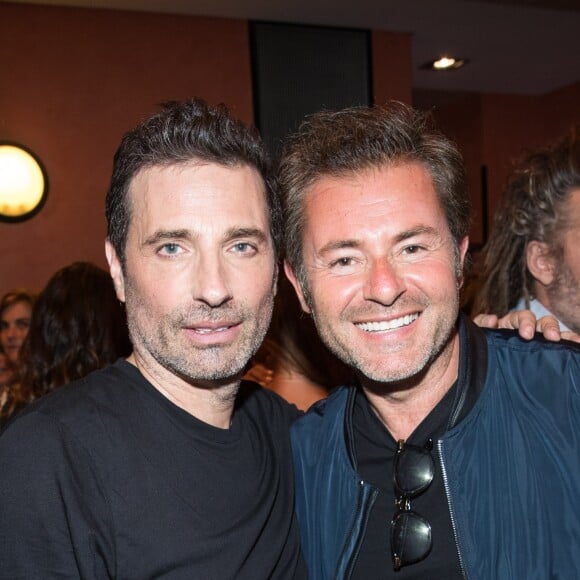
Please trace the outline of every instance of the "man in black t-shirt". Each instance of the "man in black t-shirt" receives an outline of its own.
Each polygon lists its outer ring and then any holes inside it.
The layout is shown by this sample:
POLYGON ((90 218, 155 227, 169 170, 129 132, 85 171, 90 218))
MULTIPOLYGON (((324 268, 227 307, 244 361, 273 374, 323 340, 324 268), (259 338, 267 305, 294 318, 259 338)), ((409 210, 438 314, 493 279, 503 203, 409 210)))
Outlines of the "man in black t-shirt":
POLYGON ((247 363, 260 344, 270 321, 275 291, 280 207, 270 183, 269 167, 259 138, 224 110, 197 100, 170 104, 125 136, 114 158, 113 174, 106 201, 107 226, 106 253, 118 298, 125 303, 133 352, 129 358, 64 388, 30 406, 8 426, 0 439, 0 579, 136 579, 302 579, 306 577, 293 508, 294 490, 288 428, 299 413, 274 394, 240 381, 247 363))

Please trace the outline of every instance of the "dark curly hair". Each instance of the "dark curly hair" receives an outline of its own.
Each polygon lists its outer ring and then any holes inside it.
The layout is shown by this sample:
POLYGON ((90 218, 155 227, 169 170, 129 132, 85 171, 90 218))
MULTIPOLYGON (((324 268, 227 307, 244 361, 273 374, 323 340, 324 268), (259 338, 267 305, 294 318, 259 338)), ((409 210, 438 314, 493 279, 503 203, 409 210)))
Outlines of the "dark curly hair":
POLYGON ((491 313, 502 316, 515 307, 519 300, 523 297, 527 306, 534 295, 534 279, 527 267, 526 252, 528 243, 535 240, 546 243, 552 256, 558 258, 562 253, 561 236, 569 227, 566 208, 571 192, 580 187, 580 141, 577 130, 573 130, 567 135, 550 147, 525 155, 516 165, 508 181, 507 187, 495 215, 491 235, 483 250, 481 268, 475 284, 478 288, 473 307, 473 313, 491 313))
POLYGON ((21 351, 22 370, 20 379, 23 387, 30 389, 36 398, 52 390, 113 362, 119 357, 128 355, 131 351, 123 306, 117 300, 110 275, 104 270, 88 262, 77 262, 58 271, 50 280, 38 297, 32 312, 30 329, 21 351))

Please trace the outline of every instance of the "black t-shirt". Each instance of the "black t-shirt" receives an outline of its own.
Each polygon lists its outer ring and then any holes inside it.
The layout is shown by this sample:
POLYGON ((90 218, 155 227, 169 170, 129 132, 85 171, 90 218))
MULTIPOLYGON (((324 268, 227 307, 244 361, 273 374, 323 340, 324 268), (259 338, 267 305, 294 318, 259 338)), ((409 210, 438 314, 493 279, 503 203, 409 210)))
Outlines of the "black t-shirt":
POLYGON ((378 496, 370 514, 361 547, 355 562, 352 580, 392 579, 403 580, 459 580, 463 578, 460 567, 436 444, 436 440, 445 433, 454 402, 456 387, 454 386, 409 437, 407 443, 423 447, 430 437, 434 443, 432 453, 435 465, 435 474, 433 482, 424 492, 411 500, 411 509, 421 515, 430 523, 432 531, 432 549, 426 559, 406 566, 394 572, 390 541, 390 526, 395 510, 395 494, 393 484, 393 464, 397 446, 392 436, 373 411, 362 390, 357 391, 353 413, 353 426, 357 471, 362 479, 379 489, 378 496))
POLYGON ((202 580, 249 579, 305 579, 306 573, 299 546, 297 523, 293 512, 294 482, 288 430, 299 412, 276 395, 251 383, 242 383, 230 429, 222 430, 201 422, 166 399, 129 363, 121 361, 49 396, 26 408, 9 426, 0 439, 0 578, 45 579, 49 578, 202 580))

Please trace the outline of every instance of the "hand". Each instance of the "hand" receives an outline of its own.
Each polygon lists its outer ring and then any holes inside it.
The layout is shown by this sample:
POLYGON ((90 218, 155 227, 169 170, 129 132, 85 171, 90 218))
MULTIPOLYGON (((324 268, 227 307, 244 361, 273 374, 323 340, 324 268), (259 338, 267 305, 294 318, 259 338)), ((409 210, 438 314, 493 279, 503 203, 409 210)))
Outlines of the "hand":
POLYGON ((531 340, 536 332, 543 334, 544 338, 548 340, 557 342, 562 338, 576 342, 580 342, 580 335, 572 332, 560 332, 558 321, 554 317, 548 316, 543 317, 537 320, 534 314, 528 310, 521 310, 507 313, 506 315, 498 319, 497 315, 481 314, 475 317, 474 322, 479 326, 487 328, 504 328, 518 330, 521 337, 527 340, 531 340))

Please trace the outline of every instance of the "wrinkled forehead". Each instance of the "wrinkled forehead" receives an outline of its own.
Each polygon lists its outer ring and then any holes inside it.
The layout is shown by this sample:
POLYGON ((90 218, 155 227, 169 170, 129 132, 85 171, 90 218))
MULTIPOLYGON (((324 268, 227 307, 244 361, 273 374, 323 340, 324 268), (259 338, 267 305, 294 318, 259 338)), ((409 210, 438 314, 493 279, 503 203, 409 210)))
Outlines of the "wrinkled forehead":
POLYGON ((249 165, 229 166, 198 161, 186 163, 150 167, 136 175, 129 191, 131 208, 128 232, 143 231, 159 228, 179 229, 190 228, 199 232, 243 225, 267 230, 266 234, 271 233, 270 214, 265 184, 259 172, 249 165))
MULTIPOLYGON (((439 206, 443 209, 438 190, 438 185, 429 168, 419 161, 412 158, 397 158, 399 159, 369 164, 353 169, 321 173, 312 179, 304 189, 301 198, 301 206, 303 211, 307 209, 312 200, 313 194, 319 194, 322 185, 328 194, 329 203, 331 202, 333 190, 350 192, 351 199, 356 203, 361 187, 383 176, 389 176, 401 169, 409 169, 420 178, 429 197, 434 193, 439 206)), ((388 199, 393 192, 386 186, 381 192, 384 199, 388 199)))
MULTIPOLYGON (((262 193, 264 203, 268 205, 267 185, 264 177, 256 167, 250 164, 244 163, 218 163, 197 158, 193 158, 182 161, 175 161, 164 163, 144 166, 135 173, 130 180, 127 188, 128 194, 128 202, 129 208, 143 193, 142 187, 138 187, 147 182, 152 175, 162 173, 168 173, 179 174, 191 169, 198 169, 206 167, 211 167, 234 171, 237 170, 246 170, 252 174, 255 182, 262 193)), ((244 191, 240 190, 240 195, 244 195, 244 191)))

